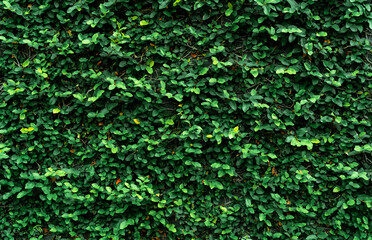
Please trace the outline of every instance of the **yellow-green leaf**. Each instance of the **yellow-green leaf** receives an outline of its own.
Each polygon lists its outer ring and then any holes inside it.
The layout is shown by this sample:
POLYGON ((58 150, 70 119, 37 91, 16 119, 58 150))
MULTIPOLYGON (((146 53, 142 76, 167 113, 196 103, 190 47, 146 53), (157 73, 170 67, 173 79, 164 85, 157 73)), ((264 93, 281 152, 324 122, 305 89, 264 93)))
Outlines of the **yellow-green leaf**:
POLYGON ((217 65, 219 61, 218 60, 216 57, 212 57, 213 63, 215 65, 217 65))
POLYGON ((111 152, 115 154, 116 152, 117 154, 118 148, 119 147, 113 147, 115 148, 111 148, 111 152))
POLYGON ((316 139, 312 139, 311 142, 314 143, 320 143, 320 140, 316 139))
POLYGON ((239 131, 239 127, 237 126, 233 129, 234 133, 235 133, 239 131))

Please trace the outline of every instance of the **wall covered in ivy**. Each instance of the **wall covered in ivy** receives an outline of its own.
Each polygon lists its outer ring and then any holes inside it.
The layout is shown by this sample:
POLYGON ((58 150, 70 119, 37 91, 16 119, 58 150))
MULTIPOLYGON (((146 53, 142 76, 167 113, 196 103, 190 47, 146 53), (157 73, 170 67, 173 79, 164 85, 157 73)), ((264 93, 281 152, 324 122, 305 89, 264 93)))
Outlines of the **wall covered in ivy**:
POLYGON ((321 0, 196 0, 63 0, 1 0, 0 9, 0 239, 145 239, 234 239, 371 239, 372 92, 371 52, 372 6, 368 0, 325 1, 321 0))

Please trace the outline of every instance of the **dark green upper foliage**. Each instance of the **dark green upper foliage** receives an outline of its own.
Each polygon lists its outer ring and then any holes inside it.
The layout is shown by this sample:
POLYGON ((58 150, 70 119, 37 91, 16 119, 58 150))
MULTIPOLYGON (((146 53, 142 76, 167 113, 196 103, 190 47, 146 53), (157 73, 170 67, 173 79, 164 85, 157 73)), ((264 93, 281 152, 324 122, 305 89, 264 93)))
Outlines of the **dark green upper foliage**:
POLYGON ((1 0, 0 8, 0 239, 114 239, 233 239, 372 239, 371 197, 372 129, 372 23, 371 2, 367 0, 229 0, 62 0, 1 0))

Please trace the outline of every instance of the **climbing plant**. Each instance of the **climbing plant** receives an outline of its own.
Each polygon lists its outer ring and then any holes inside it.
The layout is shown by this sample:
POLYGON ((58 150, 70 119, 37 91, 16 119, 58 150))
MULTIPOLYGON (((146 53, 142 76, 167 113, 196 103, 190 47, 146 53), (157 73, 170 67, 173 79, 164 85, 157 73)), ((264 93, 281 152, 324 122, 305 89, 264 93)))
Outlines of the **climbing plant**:
POLYGON ((0 239, 9 239, 259 239, 371 239, 372 90, 372 31, 371 3, 367 0, 235 0, 171 0, 63 0, 1 0, 0 8, 0 239))

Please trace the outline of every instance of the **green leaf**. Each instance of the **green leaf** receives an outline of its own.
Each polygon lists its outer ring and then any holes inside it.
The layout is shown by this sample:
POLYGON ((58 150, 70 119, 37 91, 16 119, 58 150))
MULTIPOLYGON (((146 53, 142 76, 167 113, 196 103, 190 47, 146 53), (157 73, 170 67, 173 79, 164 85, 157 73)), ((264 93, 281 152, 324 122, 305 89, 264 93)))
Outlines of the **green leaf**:
POLYGON ((160 2, 159 7, 160 10, 166 8, 168 5, 170 1, 171 0, 164 0, 160 2))
POLYGON ((251 72, 250 73, 256 78, 259 74, 257 69, 253 69, 249 71, 251 72))
POLYGON ((218 60, 216 57, 212 57, 213 64, 216 65, 217 65, 219 61, 218 60))
POLYGON ((233 12, 233 10, 229 8, 229 9, 226 10, 225 13, 226 16, 230 16, 233 12))
POLYGON ((195 167, 200 168, 203 166, 198 162, 192 162, 192 165, 195 167))
POLYGON ((213 168, 218 168, 222 166, 222 164, 218 163, 214 163, 210 166, 213 168))
POLYGON ((354 199, 350 199, 347 203, 347 205, 351 206, 355 205, 355 200, 354 199))
POLYGON ((17 199, 24 197, 27 193, 28 195, 28 191, 22 191, 18 193, 16 197, 19 198, 17 199))
POLYGON ((149 24, 150 23, 144 20, 141 20, 140 23, 141 26, 144 26, 149 24))
POLYGON ((129 227, 129 225, 128 221, 124 220, 125 221, 121 222, 120 227, 120 229, 125 229, 128 225, 129 227))
POLYGON ((146 69, 149 74, 152 74, 153 72, 153 68, 152 68, 148 66, 146 66, 146 69))
POLYGON ((172 232, 176 233, 177 231, 174 224, 168 224, 166 225, 168 229, 172 232))
POLYGON ((209 68, 205 67, 199 72, 199 75, 204 75, 208 72, 209 68))
POLYGON ((165 124, 170 125, 174 125, 174 121, 172 119, 168 119, 165 123, 165 124))
POLYGON ((273 238, 279 238, 284 234, 280 233, 274 233, 273 236, 273 238))
POLYGON ((237 133, 239 130, 239 126, 236 126, 233 130, 234 133, 237 133))
POLYGON ((316 33, 316 36, 324 37, 328 35, 327 32, 318 32, 320 33, 316 33))
POLYGON ((211 189, 216 188, 220 189, 221 190, 224 188, 222 184, 218 181, 213 181, 212 183, 211 181, 210 187, 211 185, 211 189))
POLYGON ((337 207, 333 207, 335 208, 332 208, 326 211, 325 214, 326 217, 329 216, 337 210, 337 207))
POLYGON ((27 59, 22 65, 24 68, 28 66, 30 63, 29 59, 27 59))
POLYGON ((292 68, 288 68, 285 72, 289 74, 293 74, 292 75, 296 74, 296 70, 292 68))
POLYGON ((299 112, 301 109, 301 104, 298 102, 297 102, 294 107, 295 112, 299 112))
POLYGON ((115 148, 111 148, 111 152, 115 154, 116 153, 118 152, 118 147, 113 147, 115 148))
POLYGON ((91 42, 91 40, 89 39, 86 39, 82 40, 82 43, 85 44, 90 44, 91 42))
POLYGON ((284 74, 285 72, 285 68, 280 68, 276 70, 276 74, 284 74))
POLYGON ((33 182, 28 182, 27 184, 26 182, 25 189, 33 189, 35 185, 35 183, 33 182))

